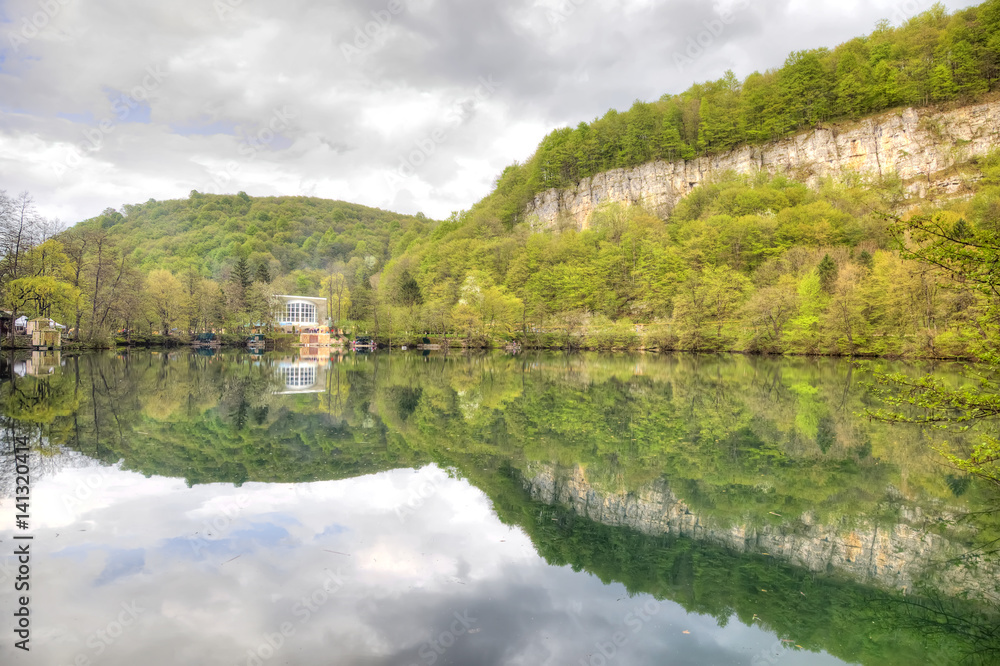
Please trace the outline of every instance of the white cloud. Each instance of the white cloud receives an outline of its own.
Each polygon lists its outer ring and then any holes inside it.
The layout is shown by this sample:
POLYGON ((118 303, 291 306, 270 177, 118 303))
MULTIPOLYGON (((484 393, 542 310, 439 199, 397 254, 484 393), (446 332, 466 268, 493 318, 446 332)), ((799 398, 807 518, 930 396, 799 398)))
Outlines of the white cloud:
MULTIPOLYGON (((790 50, 836 43, 870 30, 878 18, 900 19, 931 4, 920 1, 752 3, 694 66, 679 71, 672 57, 714 12, 711 4, 690 0, 613 2, 601 0, 470 2, 463 0, 408 0, 357 58, 346 58, 340 45, 351 42, 389 3, 348 0, 318 4, 301 0, 275 5, 256 0, 234 3, 222 19, 212 3, 193 0, 172 3, 52 0, 48 5, 59 7, 30 40, 19 33, 41 6, 32 0, 7 0, 0 18, 0 189, 32 191, 45 214, 71 223, 125 203, 187 196, 188 190, 245 190, 253 195, 312 194, 443 217, 480 199, 504 165, 527 158, 548 130, 600 116, 609 108, 628 108, 634 99, 654 99, 734 68, 738 74, 779 65, 790 50), (450 129, 447 139, 403 187, 387 187, 386 180, 416 141, 443 124, 450 129), (261 132, 278 108, 295 108, 295 122, 251 159, 240 152, 241 136, 261 132), (140 107, 121 122, 110 98, 142 87, 151 66, 163 68, 165 79, 148 92, 148 114, 140 107), (473 98, 481 77, 493 76, 502 86, 470 107, 460 126, 448 124, 449 112, 473 98), (71 146, 80 146, 106 118, 115 123, 96 148, 78 149, 79 165, 64 170, 71 146)), ((968 0, 948 0, 949 10, 971 4, 968 0)))
MULTIPOLYGON (((459 616, 474 619, 476 632, 458 637, 447 658, 456 663, 575 663, 618 631, 626 631, 627 614, 638 607, 655 608, 650 621, 629 637, 619 656, 621 663, 658 663, 664 655, 685 654, 690 663, 730 663, 776 644, 775 636, 733 620, 722 630, 713 618, 686 613, 680 606, 641 595, 629 596, 622 584, 607 585, 588 573, 545 564, 523 531, 501 524, 483 492, 433 466, 337 481, 305 484, 212 484, 188 488, 182 480, 143 476, 115 468, 60 466, 33 483, 32 612, 38 619, 32 638, 32 664, 76 663, 79 656, 100 664, 248 663, 248 649, 266 656, 268 643, 286 623, 292 629, 270 663, 340 663, 377 664, 424 663, 419 650, 431 638, 449 630, 459 616), (416 497, 422 500, 401 521, 396 510, 416 497)), ((781 663, 840 663, 825 655, 788 651, 781 663)), ((13 525, 14 506, 0 505, 0 525, 13 525)), ((0 532, 1 542, 11 543, 9 530, 0 532)))

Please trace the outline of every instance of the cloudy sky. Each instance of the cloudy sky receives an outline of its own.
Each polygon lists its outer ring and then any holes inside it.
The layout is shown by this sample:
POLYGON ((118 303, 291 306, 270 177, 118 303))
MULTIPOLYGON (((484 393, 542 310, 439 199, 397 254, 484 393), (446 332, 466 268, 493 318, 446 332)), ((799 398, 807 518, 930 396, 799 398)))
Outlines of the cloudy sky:
MULTIPOLYGON (((550 129, 598 117, 610 108, 627 109, 635 99, 652 100, 733 69, 739 76, 781 64, 789 51, 837 43, 869 31, 881 17, 897 24, 932 5, 930 0, 493 0, 173 0, 0 0, 0 190, 33 192, 42 213, 70 224, 123 204, 187 196, 190 191, 320 196, 439 218, 469 206, 488 192, 494 177, 509 163, 527 158, 550 129)), ((976 4, 967 0, 944 0, 949 10, 976 4)))
MULTIPOLYGON (((433 466, 338 481, 293 485, 249 483, 240 488, 218 483, 188 488, 183 480, 144 476, 114 468, 81 465, 75 453, 67 466, 32 482, 32 615, 35 619, 30 653, 16 653, 7 637, 0 643, 0 662, 14 665, 86 664, 167 666, 176 665, 355 664, 365 666, 431 666, 437 664, 570 664, 602 662, 591 658, 599 649, 615 651, 614 664, 673 663, 677 665, 771 663, 830 666, 843 663, 827 654, 791 649, 762 627, 744 625, 735 618, 721 627, 713 617, 684 612, 682 606, 641 594, 630 596, 621 583, 604 584, 594 575, 544 563, 523 531, 500 523, 483 492, 433 466), (608 642, 618 632, 626 638, 616 648, 608 642), (429 641, 439 639, 437 654, 429 641)), ((10 530, 0 529, 5 556, 0 558, 0 609, 14 608, 10 580, 14 575, 10 530)), ((9 500, 0 503, 0 526, 14 525, 15 508, 9 500)))

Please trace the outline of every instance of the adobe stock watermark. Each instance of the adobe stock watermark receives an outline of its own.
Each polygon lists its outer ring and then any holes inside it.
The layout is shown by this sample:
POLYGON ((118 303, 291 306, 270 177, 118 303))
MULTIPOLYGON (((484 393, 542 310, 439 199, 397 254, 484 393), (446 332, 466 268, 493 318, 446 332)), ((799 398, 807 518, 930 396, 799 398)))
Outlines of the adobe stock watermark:
POLYGON ((223 172, 212 175, 212 180, 217 189, 217 193, 224 194, 229 184, 242 168, 242 164, 252 162, 260 152, 267 150, 280 134, 294 127, 293 120, 298 117, 298 109, 290 105, 284 105, 280 108, 275 108, 271 116, 261 129, 253 134, 246 134, 237 149, 237 153, 244 158, 242 162, 231 160, 226 163, 223 172))
POLYGON ((895 25, 902 25, 911 18, 919 13, 923 10, 924 2, 921 0, 906 0, 893 6, 894 10, 890 19, 891 23, 895 25))
POLYGON ((106 662, 97 659, 109 650, 124 634, 126 629, 135 624, 141 614, 146 610, 140 607, 135 600, 130 603, 121 603, 121 609, 116 618, 108 622, 104 627, 89 634, 85 640, 85 646, 91 650, 78 652, 70 663, 74 666, 90 666, 106 662))
POLYGON ((224 21, 228 19, 231 14, 235 12, 237 8, 243 4, 244 0, 214 0, 213 4, 213 8, 217 15, 220 21, 224 21))
POLYGON ((229 531, 236 519, 250 504, 250 497, 246 495, 240 495, 223 507, 220 514, 210 520, 203 521, 203 531, 189 537, 192 549, 196 556, 200 556, 203 550, 208 549, 213 541, 221 539, 225 533, 229 531))
POLYGON ((389 0, 385 8, 371 11, 372 20, 355 27, 352 42, 341 41, 339 48, 346 61, 350 63, 372 45, 383 43, 394 17, 402 14, 406 7, 404 0, 389 0))
POLYGON ((426 481, 411 491, 409 496, 405 503, 396 507, 395 512, 400 522, 404 523, 408 517, 412 515, 424 505, 425 501, 437 493, 439 489, 438 484, 433 481, 426 481))
POLYGON ((749 7, 751 0, 736 0, 731 7, 722 10, 716 18, 703 22, 703 29, 688 38, 685 47, 681 50, 674 53, 673 60, 678 71, 682 71, 686 68, 691 66, 706 53, 736 20, 737 13, 749 7))
POLYGON ((138 84, 112 101, 111 110, 115 115, 101 120, 96 127, 88 127, 82 131, 85 141, 77 144, 63 164, 53 165, 57 176, 61 176, 70 170, 80 166, 86 153, 99 151, 104 146, 105 137, 115 131, 119 123, 126 121, 139 106, 150 98, 154 92, 161 87, 168 74, 158 64, 145 67, 146 73, 138 84))
POLYGON ((72 510, 77 508, 89 499, 107 483, 108 479, 108 474, 103 467, 97 471, 89 474, 78 482, 74 488, 60 496, 65 509, 72 510))
POLYGON ((413 662, 408 666, 420 666, 424 664, 431 666, 436 663, 447 650, 456 644, 459 638, 467 634, 478 633, 479 629, 475 627, 477 619, 469 616, 469 610, 460 613, 456 611, 452 616, 456 619, 450 624, 449 628, 426 642, 419 648, 418 653, 422 662, 413 662))
POLYGON ((565 22, 576 12, 578 8, 584 5, 589 0, 563 0, 555 7, 549 8, 546 15, 551 26, 558 26, 565 22))
POLYGON ((18 53, 21 47, 39 35, 46 29, 63 8, 70 4, 74 0, 41 0, 37 3, 40 10, 22 18, 18 32, 8 31, 8 41, 14 53, 18 53))
POLYGON ((472 98, 451 109, 445 116, 446 124, 437 127, 430 132, 414 140, 412 149, 399 155, 399 163, 396 168, 384 174, 387 186, 391 191, 396 191, 410 178, 416 175, 417 171, 433 157, 441 146, 449 140, 451 132, 466 120, 475 106, 484 102, 495 94, 502 84, 494 80, 492 74, 485 77, 479 77, 479 83, 472 98))
POLYGON ((648 599, 644 604, 635 608, 626 614, 623 620, 624 626, 630 630, 630 634, 622 630, 614 632, 608 640, 599 640, 594 642, 594 651, 586 657, 581 657, 577 663, 583 666, 607 666, 617 656, 621 649, 630 642, 635 635, 639 634, 660 610, 660 605, 652 599, 648 599))
MULTIPOLYGON (((339 568, 336 573, 328 572, 321 584, 308 595, 298 600, 292 609, 292 614, 298 621, 299 626, 305 625, 344 585, 344 580, 339 568)), ((297 631, 296 625, 291 621, 285 621, 278 626, 274 632, 269 632, 262 635, 261 640, 255 647, 247 649, 244 664, 248 666, 263 666, 277 654, 297 631)))

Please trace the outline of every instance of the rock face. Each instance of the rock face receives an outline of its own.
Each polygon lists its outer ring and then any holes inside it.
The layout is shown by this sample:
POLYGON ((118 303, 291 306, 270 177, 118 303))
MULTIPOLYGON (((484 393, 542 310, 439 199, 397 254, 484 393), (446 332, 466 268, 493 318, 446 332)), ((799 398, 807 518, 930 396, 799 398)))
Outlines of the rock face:
POLYGON ((978 572, 948 561, 966 554, 964 547, 930 530, 930 526, 955 520, 945 512, 926 517, 918 506, 902 507, 897 525, 879 525, 859 516, 841 525, 820 525, 810 514, 794 517, 785 516, 781 524, 718 526, 692 512, 672 491, 666 481, 658 481, 634 492, 619 494, 597 491, 587 481, 584 470, 579 467, 568 470, 547 466, 535 470, 523 482, 533 499, 552 505, 560 505, 594 521, 613 526, 627 527, 652 536, 669 534, 704 541, 742 553, 766 554, 786 563, 820 573, 834 572, 865 584, 893 590, 909 590, 918 581, 928 582, 950 597, 964 592, 989 597, 995 594, 995 589, 979 589, 1000 573, 995 563, 980 562, 978 572))
POLYGON ((591 214, 601 205, 609 202, 643 205, 664 218, 684 196, 712 175, 731 170, 744 175, 764 171, 772 175, 786 174, 814 185, 822 178, 848 171, 873 175, 897 174, 906 184, 911 194, 918 197, 959 193, 966 185, 957 173, 947 173, 948 169, 996 147, 1000 138, 1000 102, 991 102, 940 113, 908 109, 872 117, 850 127, 836 126, 814 130, 764 145, 740 147, 729 152, 688 161, 652 162, 633 168, 608 171, 584 180, 576 187, 563 190, 552 189, 537 195, 527 208, 526 214, 537 216, 540 227, 553 226, 561 217, 571 219, 581 228, 586 228, 591 214))

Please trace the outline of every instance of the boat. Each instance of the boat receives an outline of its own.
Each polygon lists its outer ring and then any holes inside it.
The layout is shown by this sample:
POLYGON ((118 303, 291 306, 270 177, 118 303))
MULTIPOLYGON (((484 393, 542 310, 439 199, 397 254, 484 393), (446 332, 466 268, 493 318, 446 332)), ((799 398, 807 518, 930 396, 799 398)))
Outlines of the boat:
POLYGON ((352 341, 351 346, 352 350, 356 351, 369 352, 377 351, 377 343, 372 338, 365 336, 359 336, 352 341))
POLYGON ((213 333, 202 333, 197 336, 193 342, 192 345, 197 348, 216 348, 221 346, 221 340, 217 334, 213 333))
POLYGON ((268 340, 264 334, 260 333, 256 333, 249 336, 245 341, 248 348, 252 350, 259 350, 274 349, 274 340, 268 340))
POLYGON ((433 343, 431 341, 429 337, 423 337, 421 343, 416 346, 416 350, 433 351, 438 351, 442 349, 442 345, 433 343))

